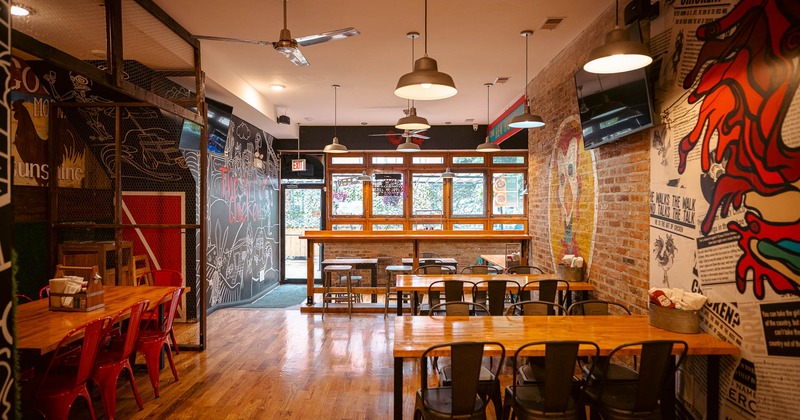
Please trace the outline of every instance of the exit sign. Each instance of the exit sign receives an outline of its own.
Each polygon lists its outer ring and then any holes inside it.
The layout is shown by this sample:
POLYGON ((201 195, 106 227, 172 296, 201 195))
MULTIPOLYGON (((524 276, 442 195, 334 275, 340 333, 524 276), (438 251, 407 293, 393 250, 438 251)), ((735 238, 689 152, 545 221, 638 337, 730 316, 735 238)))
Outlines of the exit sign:
POLYGON ((292 162, 292 172, 303 171, 307 170, 306 169, 306 160, 304 159, 293 159, 292 162))

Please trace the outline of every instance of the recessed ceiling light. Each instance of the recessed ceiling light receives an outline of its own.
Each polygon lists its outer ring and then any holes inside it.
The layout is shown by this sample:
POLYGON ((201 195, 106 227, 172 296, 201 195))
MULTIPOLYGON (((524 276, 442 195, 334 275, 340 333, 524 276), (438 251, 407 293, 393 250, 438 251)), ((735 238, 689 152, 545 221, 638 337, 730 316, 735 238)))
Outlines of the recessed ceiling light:
POLYGON ((31 10, 27 7, 25 7, 18 5, 12 5, 11 9, 10 11, 11 15, 21 17, 27 16, 31 14, 31 10))
POLYGON ((286 88, 284 85, 278 84, 271 84, 270 87, 273 91, 281 91, 285 89, 286 88))

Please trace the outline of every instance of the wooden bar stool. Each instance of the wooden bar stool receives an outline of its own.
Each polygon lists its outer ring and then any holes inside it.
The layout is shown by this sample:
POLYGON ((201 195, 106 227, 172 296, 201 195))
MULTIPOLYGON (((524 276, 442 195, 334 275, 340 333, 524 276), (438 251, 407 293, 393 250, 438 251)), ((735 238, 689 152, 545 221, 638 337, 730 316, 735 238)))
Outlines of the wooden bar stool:
POLYGON ((352 282, 355 271, 351 265, 329 265, 324 268, 323 273, 323 287, 322 306, 323 304, 322 318, 324 321, 324 316, 330 302, 339 302, 346 301, 348 304, 348 313, 350 318, 352 318, 352 308, 354 297, 352 290, 352 282), (332 292, 334 274, 338 276, 338 280, 345 283, 346 289, 346 293, 336 292, 332 292))
POLYGON ((412 270, 412 266, 398 265, 389 265, 386 269, 388 274, 386 286, 385 309, 384 318, 388 317, 389 301, 393 299, 397 301, 397 311, 398 315, 402 313, 402 302, 410 299, 409 294, 404 293, 401 300, 397 300, 395 286, 396 286, 396 275, 401 274, 410 274, 412 270))

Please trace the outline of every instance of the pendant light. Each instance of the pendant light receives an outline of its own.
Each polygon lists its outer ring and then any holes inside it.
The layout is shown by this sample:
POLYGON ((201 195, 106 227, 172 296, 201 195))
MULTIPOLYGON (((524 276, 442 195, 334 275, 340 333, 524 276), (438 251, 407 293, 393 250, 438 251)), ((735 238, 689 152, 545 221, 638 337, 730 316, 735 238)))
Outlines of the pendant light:
MULTIPOLYGON (((396 129, 411 130, 427 130, 431 126, 425 118, 417 116, 413 100, 409 100, 409 105, 407 111, 407 116, 400 118, 395 126, 396 129)), ((414 44, 415 39, 419 37, 419 33, 415 32, 409 32, 406 36, 412 40, 412 72, 413 70, 414 59, 415 55, 414 44)))
POLYGON ((485 83, 484 85, 487 89, 487 134, 485 140, 485 142, 477 146, 476 150, 483 152, 496 152, 501 150, 498 145, 490 141, 489 132, 489 126, 491 122, 489 115, 489 93, 492 83, 485 83))
POLYGON ((368 176, 365 169, 363 172, 362 170, 362 174, 357 177, 357 181, 364 182, 371 182, 372 180, 372 178, 369 174, 368 176))
POLYGON ((420 151, 420 146, 412 142, 410 134, 407 129, 404 133, 405 142, 400 144, 396 149, 396 151, 403 152, 415 152, 420 151))
POLYGON ((331 144, 325 146, 323 150, 324 153, 346 153, 348 152, 347 148, 339 143, 339 139, 336 135, 337 123, 337 89, 341 86, 337 85, 331 85, 334 89, 334 136, 331 144))
POLYGON ((427 0, 424 0, 424 25, 425 39, 424 56, 415 61, 412 73, 404 74, 399 80, 395 91, 395 95, 405 99, 420 100, 435 100, 447 98, 454 96, 457 92, 453 79, 447 74, 438 71, 438 66, 435 60, 429 57, 427 53, 427 42, 428 38, 427 33, 427 0))
POLYGON ((446 171, 441 174, 441 178, 444 179, 453 179, 455 178, 455 174, 454 173, 450 171, 449 167, 446 167, 446 171))
POLYGON ((509 127, 514 128, 534 128, 543 127, 545 124, 541 116, 531 114, 529 102, 527 96, 528 72, 528 38, 533 34, 533 30, 524 30, 519 34, 525 38, 525 82, 524 97, 525 101, 523 110, 523 114, 513 117, 509 124, 509 127))
POLYGON ((589 56, 589 61, 582 67, 586 71, 592 73, 606 74, 626 72, 644 67, 648 65, 653 61, 646 47, 641 42, 631 41, 628 31, 619 28, 619 7, 618 0, 615 1, 615 28, 606 34, 604 44, 592 50, 589 56))

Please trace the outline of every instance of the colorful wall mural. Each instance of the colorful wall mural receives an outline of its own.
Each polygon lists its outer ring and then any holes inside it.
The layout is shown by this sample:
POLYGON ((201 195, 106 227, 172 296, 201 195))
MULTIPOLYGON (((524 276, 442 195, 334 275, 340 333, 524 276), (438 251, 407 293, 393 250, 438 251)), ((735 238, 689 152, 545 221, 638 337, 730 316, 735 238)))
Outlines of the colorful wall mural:
MULTIPOLYGON (((737 1, 708 1, 700 5, 663 1, 661 19, 651 24, 651 45, 660 45, 661 73, 656 94, 665 124, 651 131, 651 287, 677 287, 707 295, 709 301, 703 315, 704 329, 742 347, 741 357, 726 357, 721 366, 721 416, 733 419, 796 417, 793 401, 800 364, 800 228, 800 109, 795 102, 800 81, 800 3, 790 0, 745 0, 737 1)), ((691 359, 684 370, 681 394, 691 416, 700 418, 705 414, 704 387, 691 385, 704 382, 702 361, 691 359)))
POLYGON ((554 268, 566 254, 584 258, 587 272, 590 265, 596 224, 596 179, 593 151, 584 151, 581 125, 578 115, 572 115, 562 121, 557 131, 551 164, 549 187, 550 202, 549 215, 550 237, 554 268))

